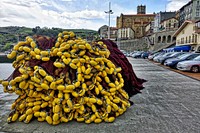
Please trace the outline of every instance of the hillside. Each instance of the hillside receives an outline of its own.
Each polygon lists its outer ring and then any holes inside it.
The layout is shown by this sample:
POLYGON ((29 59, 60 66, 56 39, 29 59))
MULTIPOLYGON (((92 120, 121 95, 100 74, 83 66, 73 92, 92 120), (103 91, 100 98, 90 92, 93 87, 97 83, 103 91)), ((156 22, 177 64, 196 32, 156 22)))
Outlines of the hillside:
POLYGON ((69 29, 53 28, 49 28, 45 27, 41 28, 38 26, 34 28, 23 27, 13 26, 10 26, 6 27, 0 27, 0 52, 9 50, 12 46, 14 44, 18 42, 19 41, 24 41, 24 40, 26 36, 41 35, 52 37, 56 37, 57 36, 59 32, 61 32, 65 30, 69 31, 73 31, 77 36, 78 37, 82 37, 80 38, 86 39, 89 41, 94 40, 98 38, 98 32, 93 30, 85 29, 69 29))

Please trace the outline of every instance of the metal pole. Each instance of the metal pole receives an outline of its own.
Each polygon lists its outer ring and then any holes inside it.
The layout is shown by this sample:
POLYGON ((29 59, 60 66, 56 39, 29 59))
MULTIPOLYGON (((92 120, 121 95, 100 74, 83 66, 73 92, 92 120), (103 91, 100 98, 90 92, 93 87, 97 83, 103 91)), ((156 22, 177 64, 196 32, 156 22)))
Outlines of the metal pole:
POLYGON ((113 13, 111 9, 111 2, 109 2, 109 11, 105 11, 105 13, 108 13, 109 17, 108 30, 108 39, 110 39, 110 14, 114 14, 113 13))
POLYGON ((110 11, 111 9, 110 8, 111 4, 110 6, 111 3, 109 1, 109 20, 108 33, 108 39, 110 39, 110 11))

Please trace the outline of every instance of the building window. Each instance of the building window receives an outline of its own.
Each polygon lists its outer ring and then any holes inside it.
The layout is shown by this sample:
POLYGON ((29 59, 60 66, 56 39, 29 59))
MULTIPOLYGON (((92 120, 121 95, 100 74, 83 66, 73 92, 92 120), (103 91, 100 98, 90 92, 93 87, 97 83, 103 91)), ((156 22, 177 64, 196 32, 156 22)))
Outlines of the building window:
POLYGON ((173 42, 176 41, 176 37, 173 37, 173 41, 172 39, 173 42))
POLYGON ((191 43, 191 36, 189 36, 189 43, 191 43))
POLYGON ((196 16, 199 16, 200 9, 196 9, 196 16))
POLYGON ((171 38, 170 34, 167 38, 167 43, 170 43, 171 42, 171 38))
POLYGON ((182 34, 184 34, 184 30, 182 30, 182 34))
POLYGON ((162 39, 162 43, 165 43, 166 41, 166 36, 163 36, 162 39))
POLYGON ((174 29, 176 27, 176 23, 174 23, 173 26, 174 29))
POLYGON ((158 39, 158 43, 162 42, 161 41, 161 36, 159 36, 158 39))
POLYGON ((197 43, 197 35, 195 35, 195 38, 194 43, 197 43))
POLYGON ((194 35, 192 35, 192 44, 194 41, 194 35))
POLYGON ((181 44, 184 44, 184 38, 181 38, 181 44))

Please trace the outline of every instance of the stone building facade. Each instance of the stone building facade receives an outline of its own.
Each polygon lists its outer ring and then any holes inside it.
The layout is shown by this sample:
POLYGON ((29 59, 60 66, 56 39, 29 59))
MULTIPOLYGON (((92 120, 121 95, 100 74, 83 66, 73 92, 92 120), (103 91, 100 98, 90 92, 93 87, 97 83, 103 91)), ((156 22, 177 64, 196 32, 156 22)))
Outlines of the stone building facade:
POLYGON ((154 33, 151 35, 147 37, 150 41, 150 42, 149 44, 147 40, 147 42, 149 51, 160 51, 161 49, 169 47, 175 45, 176 40, 177 39, 173 37, 173 33, 174 34, 176 30, 171 30, 169 31, 163 31, 154 33))
POLYGON ((117 17, 116 24, 116 25, 118 29, 123 28, 130 28, 134 30, 132 31, 136 32, 134 34, 134 38, 140 38, 144 36, 145 34, 145 26, 150 22, 154 20, 155 14, 144 14, 146 13, 145 9, 146 11, 146 6, 141 6, 143 5, 139 6, 138 7, 138 13, 133 15, 121 14, 120 17, 117 17))

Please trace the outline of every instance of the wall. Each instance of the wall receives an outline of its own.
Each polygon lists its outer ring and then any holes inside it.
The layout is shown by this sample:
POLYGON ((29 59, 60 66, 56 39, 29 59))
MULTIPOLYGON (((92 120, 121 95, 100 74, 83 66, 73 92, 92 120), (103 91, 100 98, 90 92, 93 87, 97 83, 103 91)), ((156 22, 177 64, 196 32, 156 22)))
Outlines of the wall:
POLYGON ((125 50, 130 52, 133 51, 148 51, 148 44, 146 42, 145 38, 141 38, 139 39, 125 40, 119 40, 116 42, 118 46, 121 50, 125 50))
POLYGON ((172 36, 173 35, 175 31, 166 31, 164 32, 159 32, 155 33, 150 36, 149 37, 149 38, 151 42, 151 44, 149 42, 148 37, 143 37, 139 39, 123 40, 118 40, 116 43, 120 49, 128 51, 157 51, 170 46, 173 45, 175 45, 175 40, 172 36), (161 37, 161 42, 158 43, 158 37, 161 37), (167 38, 169 35, 170 37, 171 35, 170 41, 167 41, 167 38), (163 37, 167 37, 165 38, 166 40, 164 41, 162 41, 163 37), (152 43, 154 45, 151 45, 152 43))

